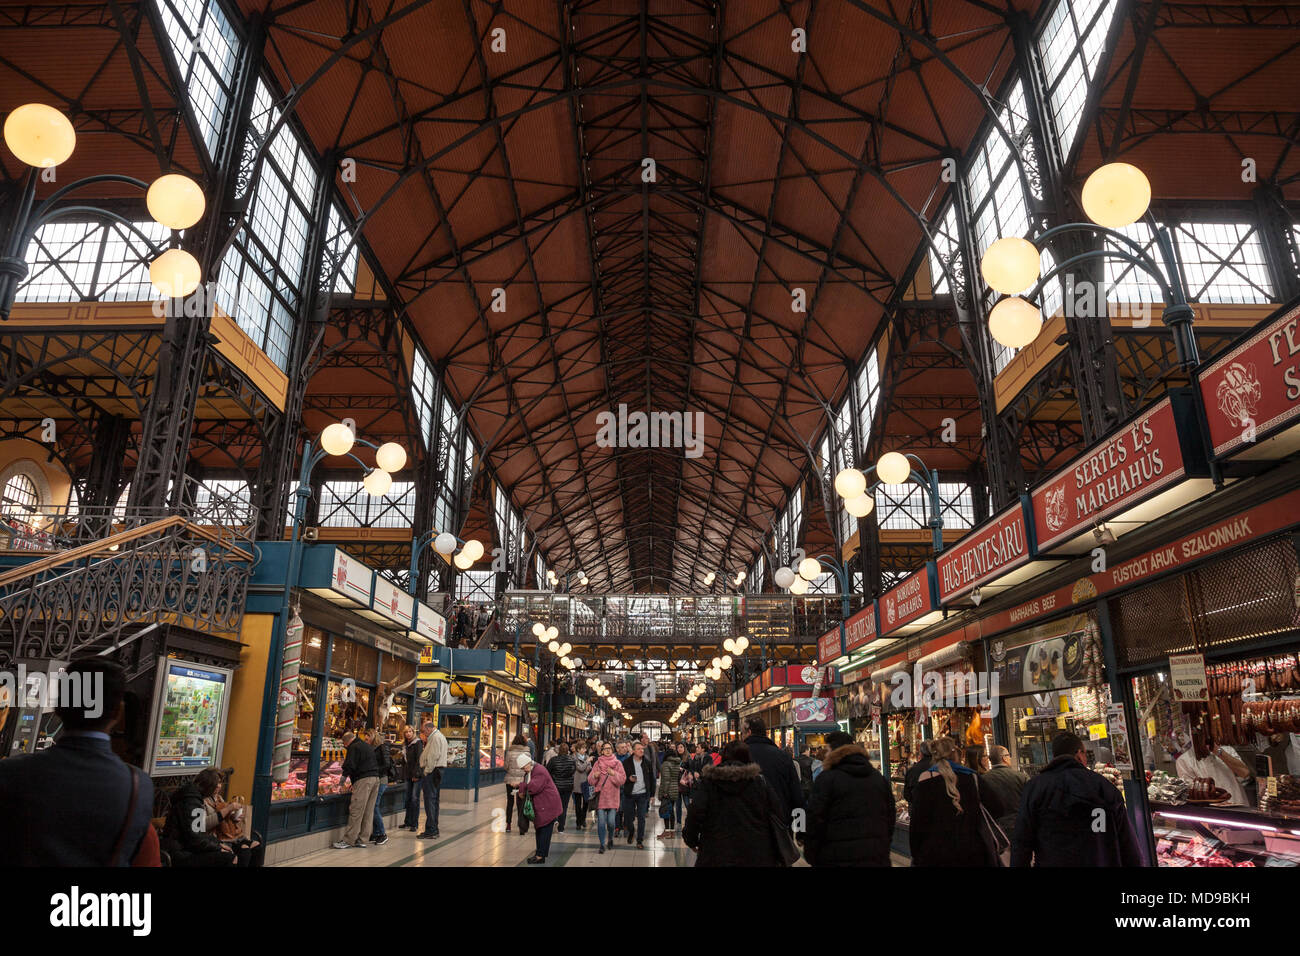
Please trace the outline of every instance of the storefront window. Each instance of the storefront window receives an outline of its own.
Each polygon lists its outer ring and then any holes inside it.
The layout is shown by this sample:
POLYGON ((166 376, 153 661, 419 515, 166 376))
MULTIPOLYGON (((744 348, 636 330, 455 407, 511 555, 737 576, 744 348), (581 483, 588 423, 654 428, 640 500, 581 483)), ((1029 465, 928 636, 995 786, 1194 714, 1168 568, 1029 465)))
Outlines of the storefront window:
POLYGON ((326 649, 329 639, 328 635, 320 629, 313 627, 306 627, 302 647, 300 665, 302 669, 320 673, 324 673, 326 649))
POLYGON ((494 767, 503 769, 508 740, 507 734, 510 721, 508 714, 497 714, 497 740, 494 758, 494 767))
POLYGON ((1007 716, 1012 765, 1028 776, 1041 772, 1052 759, 1051 741, 1057 734, 1068 731, 1085 742, 1090 765, 1115 765, 1115 758, 1107 742, 1106 709, 1110 701, 1109 689, 1104 686, 1099 694, 1084 685, 1067 689, 1003 698, 1002 705, 1007 716))
POLYGON ((1206 665, 1204 700, 1175 700, 1168 668, 1131 679, 1152 817, 1159 866, 1300 866, 1300 715, 1300 657, 1294 651, 1206 665))
POLYGON ((479 753, 479 766, 481 770, 487 770, 493 768, 492 751, 494 724, 495 715, 488 713, 481 714, 479 753))
POLYGON ((460 714, 443 714, 441 720, 441 729, 448 742, 448 767, 459 768, 468 768, 470 718, 460 714))
POLYGON ((307 778, 313 738, 313 726, 319 692, 320 680, 315 676, 299 675, 298 698, 293 730, 288 779, 282 783, 273 783, 272 800, 303 798, 307 793, 307 778))

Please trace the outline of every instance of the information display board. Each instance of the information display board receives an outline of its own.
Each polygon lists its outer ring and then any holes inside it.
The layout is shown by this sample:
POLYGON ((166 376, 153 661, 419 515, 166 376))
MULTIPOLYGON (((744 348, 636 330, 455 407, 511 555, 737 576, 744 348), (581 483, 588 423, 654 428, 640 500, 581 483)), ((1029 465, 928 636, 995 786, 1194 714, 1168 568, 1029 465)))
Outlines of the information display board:
POLYGON ((151 776, 189 774, 210 766, 219 766, 223 747, 233 670, 211 665, 199 665, 184 661, 165 658, 160 660, 154 710, 150 734, 150 754, 146 762, 151 776))

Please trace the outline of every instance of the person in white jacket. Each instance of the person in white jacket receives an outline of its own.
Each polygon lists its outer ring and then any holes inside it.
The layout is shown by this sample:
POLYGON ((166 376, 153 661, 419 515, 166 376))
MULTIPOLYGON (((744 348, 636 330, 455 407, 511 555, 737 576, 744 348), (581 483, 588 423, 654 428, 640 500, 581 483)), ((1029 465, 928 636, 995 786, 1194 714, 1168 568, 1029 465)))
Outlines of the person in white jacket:
POLYGON ((442 771, 447 765, 448 749, 447 738, 430 722, 425 724, 427 735, 420 759, 420 767, 424 774, 421 783, 426 816, 425 828, 419 835, 424 838, 435 838, 439 836, 438 821, 442 771))

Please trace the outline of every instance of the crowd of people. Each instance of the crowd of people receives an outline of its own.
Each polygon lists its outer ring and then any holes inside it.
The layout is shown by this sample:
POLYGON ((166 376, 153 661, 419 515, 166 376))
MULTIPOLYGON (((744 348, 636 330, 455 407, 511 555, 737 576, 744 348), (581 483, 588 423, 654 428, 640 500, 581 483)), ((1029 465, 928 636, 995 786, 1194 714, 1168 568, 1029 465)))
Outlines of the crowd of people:
MULTIPOLYGON (((746 721, 746 735, 719 748, 678 740, 560 740, 539 753, 533 740, 516 735, 506 754, 505 830, 535 833, 534 864, 546 862, 553 833, 567 830, 570 804, 576 830, 595 828, 601 854, 621 839, 643 850, 652 805, 663 822, 662 839, 677 838, 696 852, 696 866, 783 866, 803 857, 812 866, 889 866, 896 819, 894 792, 865 749, 844 732, 829 732, 819 753, 777 747, 757 718, 746 721)), ((102 711, 59 708, 64 730, 49 749, 0 761, 0 845, 12 850, 17 865, 74 866, 134 865, 259 866, 266 851, 261 836, 247 831, 241 802, 223 800, 221 771, 208 767, 174 793, 164 823, 154 825, 152 781, 114 755, 109 734, 123 713, 125 682, 120 667, 101 660, 72 663, 69 670, 98 675, 104 690, 102 711)), ((1031 780, 1013 768, 1006 747, 966 747, 949 735, 925 743, 920 760, 908 770, 902 793, 910 807, 909 841, 912 866, 1140 866, 1143 862, 1118 789, 1089 767, 1084 740, 1064 731, 1052 740, 1053 760, 1031 780)), ((402 761, 394 761, 393 747, 376 731, 346 734, 343 775, 351 781, 348 824, 334 848, 351 849, 389 841, 380 807, 385 787, 400 784, 406 792, 403 828, 436 839, 443 771, 448 761, 448 741, 431 720, 404 728, 402 761)))
MULTIPOLYGON (((722 749, 681 741, 653 741, 646 735, 634 739, 562 741, 537 756, 532 741, 517 735, 507 755, 506 830, 517 820, 520 834, 533 827, 537 844, 529 864, 546 861, 553 832, 564 832, 571 801, 577 830, 588 828, 593 810, 600 854, 622 839, 642 850, 652 800, 663 823, 662 839, 680 838, 696 852, 696 866, 783 866, 803 857, 811 866, 890 866, 896 816, 893 789, 862 746, 844 732, 827 733, 824 748, 799 754, 774 744, 761 720, 750 719, 743 739, 728 742, 722 749)), ((1119 792, 1106 778, 1088 768, 1085 742, 1073 734, 1061 733, 1053 740, 1053 761, 1031 781, 1013 767, 1006 747, 963 747, 951 736, 927 742, 921 759, 908 772, 904 793, 911 806, 909 845, 912 866, 1140 866, 1143 862, 1119 792)))

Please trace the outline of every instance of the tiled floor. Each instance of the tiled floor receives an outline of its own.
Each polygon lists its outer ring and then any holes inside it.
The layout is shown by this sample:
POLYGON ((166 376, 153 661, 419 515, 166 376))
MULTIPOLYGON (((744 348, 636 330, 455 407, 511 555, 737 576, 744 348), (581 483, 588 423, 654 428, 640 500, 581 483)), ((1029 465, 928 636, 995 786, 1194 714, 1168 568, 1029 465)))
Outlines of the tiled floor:
MULTIPOLYGON (((440 836, 436 839, 422 839, 407 830, 390 828, 388 844, 357 849, 315 851, 282 865, 291 866, 520 866, 536 850, 533 830, 522 836, 516 829, 504 833, 504 817, 492 811, 503 808, 500 799, 463 808, 441 808, 439 815, 440 836)), ((599 855, 594 817, 589 815, 587 829, 577 831, 571 806, 564 833, 554 833, 546 866, 640 866, 659 867, 694 866, 695 853, 683 845, 680 836, 661 838, 662 822, 653 814, 646 819, 647 835, 645 849, 639 850, 621 838, 609 851, 599 855)))
MULTIPOLYGON (((390 827, 388 844, 357 849, 316 851, 287 862, 285 866, 522 866, 535 849, 534 833, 504 832, 504 817, 494 810, 503 810, 500 797, 463 808, 442 807, 439 816, 440 838, 421 839, 409 831, 390 827)), ((564 833, 554 833, 546 866, 615 867, 633 866, 654 867, 693 867, 696 855, 682 843, 680 834, 668 839, 659 835, 663 826, 653 809, 647 819, 646 849, 640 850, 621 839, 603 855, 599 854, 594 818, 589 815, 587 830, 577 831, 571 806, 564 833)), ((894 866, 908 866, 906 858, 893 854, 894 866)), ((802 859, 795 865, 808 866, 802 859)))

